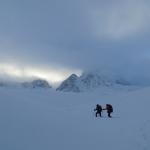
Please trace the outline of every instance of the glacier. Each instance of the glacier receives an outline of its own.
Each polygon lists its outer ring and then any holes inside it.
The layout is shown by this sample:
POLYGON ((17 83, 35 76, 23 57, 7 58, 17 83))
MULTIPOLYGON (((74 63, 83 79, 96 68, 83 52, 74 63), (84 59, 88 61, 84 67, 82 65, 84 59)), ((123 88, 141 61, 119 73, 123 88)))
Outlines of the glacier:
POLYGON ((99 149, 106 150, 110 149, 115 150, 150 150, 150 108, 149 110, 150 102, 149 98, 150 96, 150 87, 145 88, 138 88, 133 90, 123 89, 108 89, 106 88, 98 89, 92 92, 73 93, 69 92, 58 92, 52 89, 44 90, 40 89, 12 88, 13 89, 5 88, 0 88, 0 150, 51 150, 84 150, 99 149), (108 118, 107 114, 104 110, 101 117, 96 118, 94 110, 95 106, 97 103, 101 104, 104 108, 106 103, 110 103, 114 106, 113 118, 108 118))

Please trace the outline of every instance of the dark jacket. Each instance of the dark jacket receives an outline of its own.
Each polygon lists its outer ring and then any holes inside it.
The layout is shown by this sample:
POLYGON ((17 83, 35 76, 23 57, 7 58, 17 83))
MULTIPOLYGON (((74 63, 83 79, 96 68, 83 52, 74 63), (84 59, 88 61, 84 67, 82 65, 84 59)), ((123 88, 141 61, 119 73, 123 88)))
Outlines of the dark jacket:
POLYGON ((100 112, 102 111, 102 106, 98 104, 97 103, 95 111, 100 112))
POLYGON ((112 105, 108 104, 106 104, 106 108, 107 112, 111 112, 109 113, 113 112, 113 108, 112 105))

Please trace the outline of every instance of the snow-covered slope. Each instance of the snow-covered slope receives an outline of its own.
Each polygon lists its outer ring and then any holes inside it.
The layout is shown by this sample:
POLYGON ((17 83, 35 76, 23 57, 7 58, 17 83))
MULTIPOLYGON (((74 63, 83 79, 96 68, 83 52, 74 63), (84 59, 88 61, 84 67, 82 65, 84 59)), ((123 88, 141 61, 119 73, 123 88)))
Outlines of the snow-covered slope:
POLYGON ((0 82, 0 88, 6 88, 6 90, 9 88, 14 88, 14 89, 23 87, 24 88, 31 88, 29 89, 34 88, 44 88, 42 89, 52 88, 50 84, 45 80, 40 79, 36 79, 36 80, 25 82, 17 82, 13 81, 15 82, 11 81, 6 81, 0 82))
POLYGON ((150 96, 150 88, 138 89, 135 91, 115 90, 111 89, 96 90, 95 92, 87 93, 77 93, 79 94, 72 93, 56 92, 52 90, 43 90, 39 89, 35 90, 31 89, 8 89, 0 88, 0 149, 3 150, 58 150, 90 150, 94 149, 111 150, 150 150, 150 108, 149 110, 150 102, 149 98, 150 96), (97 103, 101 104, 104 107, 106 103, 111 103, 114 108, 113 118, 108 118, 106 113, 104 110, 101 118, 95 118, 94 108, 97 103))
POLYGON ((69 91, 73 92, 80 92, 80 88, 78 83, 78 79, 79 77, 77 75, 73 74, 70 76, 64 81, 62 83, 56 90, 57 91, 71 92, 69 91))
POLYGON ((62 83, 57 89, 57 91, 72 92, 78 92, 92 90, 101 87, 106 87, 123 86, 128 86, 131 84, 125 80, 121 78, 115 77, 112 75, 105 75, 100 72, 86 72, 88 73, 83 73, 79 78, 77 75, 73 74, 64 81, 62 83))
POLYGON ((6 83, 4 82, 0 82, 0 87, 5 87, 6 85, 6 83))
POLYGON ((36 79, 38 80, 34 80, 31 82, 26 82, 22 83, 22 86, 28 88, 52 88, 46 80, 36 79))

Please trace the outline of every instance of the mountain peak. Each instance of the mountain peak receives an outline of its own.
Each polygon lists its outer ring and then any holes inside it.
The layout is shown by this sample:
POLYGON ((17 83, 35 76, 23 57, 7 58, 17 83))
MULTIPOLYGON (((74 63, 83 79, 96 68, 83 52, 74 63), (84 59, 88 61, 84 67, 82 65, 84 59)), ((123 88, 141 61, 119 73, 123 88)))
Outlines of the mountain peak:
POLYGON ((72 92, 78 92, 90 90, 101 87, 111 87, 117 85, 121 85, 125 86, 126 85, 131 85, 127 81, 121 78, 116 78, 116 77, 109 74, 107 75, 102 73, 98 71, 94 71, 92 72, 85 72, 79 77, 75 74, 70 75, 66 80, 62 82, 62 83, 57 89, 57 91, 72 92))
POLYGON ((32 82, 26 82, 22 83, 23 87, 30 88, 51 88, 51 87, 47 81, 45 80, 39 79, 35 79, 37 80, 33 80, 32 82))
POLYGON ((80 90, 77 84, 78 80, 79 77, 75 74, 70 75, 64 82, 63 80, 62 84, 56 89, 58 91, 71 92, 69 91, 74 92, 80 92, 80 90))

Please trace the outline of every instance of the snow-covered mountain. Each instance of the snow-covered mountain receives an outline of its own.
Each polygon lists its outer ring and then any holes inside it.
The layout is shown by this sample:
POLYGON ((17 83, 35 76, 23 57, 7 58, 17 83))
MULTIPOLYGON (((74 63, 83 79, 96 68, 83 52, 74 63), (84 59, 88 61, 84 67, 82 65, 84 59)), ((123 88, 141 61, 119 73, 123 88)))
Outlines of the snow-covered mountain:
POLYGON ((22 86, 26 88, 52 88, 46 80, 38 79, 36 80, 31 81, 33 82, 26 82, 22 83, 22 86))
POLYGON ((52 88, 52 87, 46 80, 40 79, 36 79, 32 81, 21 82, 9 81, 0 81, 0 87, 2 88, 6 87, 4 88, 42 88, 47 89, 48 88, 52 88))
POLYGON ((92 90, 101 87, 105 87, 122 86, 129 86, 130 84, 129 82, 124 79, 120 77, 118 77, 111 75, 105 75, 99 72, 86 72, 88 73, 83 73, 79 78, 77 75, 73 74, 70 76, 64 81, 62 83, 56 90, 58 91, 71 92, 79 92, 83 91, 92 90))
POLYGON ((64 81, 62 83, 56 90, 59 91, 70 92, 68 91, 76 92, 80 92, 80 87, 78 85, 78 81, 79 77, 77 75, 73 74, 70 76, 64 81))
MULTIPOLYGON (((75 74, 70 75, 67 79, 62 82, 60 86, 56 89, 57 91, 70 92, 82 92, 96 89, 100 87, 105 87, 109 88, 119 86, 127 86, 131 85, 130 82, 129 82, 122 78, 111 74, 105 73, 105 74, 101 72, 97 71, 93 71, 89 72, 85 72, 80 76, 78 76, 75 74)), ((52 88, 52 87, 46 80, 40 79, 36 79, 32 81, 21 82, 5 81, 1 81, 0 83, 0 87, 10 87, 17 88, 15 87, 32 88, 52 88)))

